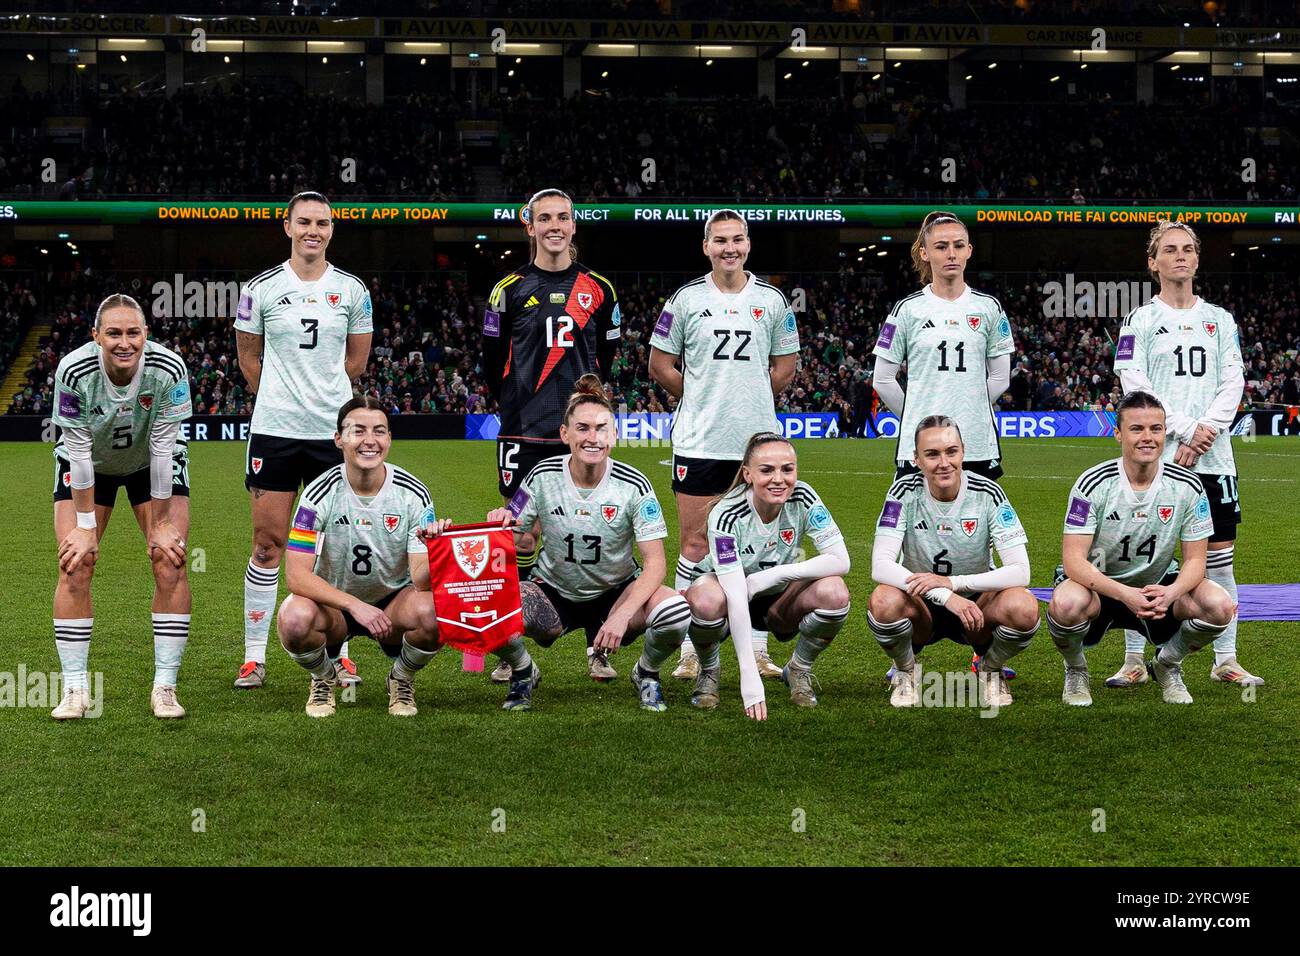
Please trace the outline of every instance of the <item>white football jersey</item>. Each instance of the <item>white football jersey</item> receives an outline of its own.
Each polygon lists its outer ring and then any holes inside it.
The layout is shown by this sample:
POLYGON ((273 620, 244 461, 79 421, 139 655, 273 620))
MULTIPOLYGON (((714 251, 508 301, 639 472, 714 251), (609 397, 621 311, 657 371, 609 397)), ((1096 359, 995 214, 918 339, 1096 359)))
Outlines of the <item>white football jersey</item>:
POLYGON ((571 454, 545 459, 534 467, 511 500, 509 508, 521 528, 531 528, 536 520, 541 522, 541 552, 533 575, 553 587, 571 601, 590 601, 641 572, 632 551, 632 543, 666 538, 668 533, 663 514, 650 481, 635 468, 609 458, 603 477, 594 489, 581 489, 574 483, 569 466, 571 454))
POLYGON ((360 279, 329 264, 319 280, 304 283, 286 261, 249 281, 241 292, 235 330, 263 336, 262 372, 250 428, 253 433, 298 439, 321 440, 333 438, 339 408, 354 396, 345 366, 347 336, 372 332, 372 307, 368 289, 360 279))
POLYGON ((747 283, 737 294, 720 291, 710 273, 680 287, 665 304, 654 327, 651 344, 665 353, 681 356, 683 369, 683 394, 674 414, 671 437, 674 452, 681 456, 713 460, 741 460, 748 440, 757 432, 779 432, 769 368, 769 357, 798 353, 799 341, 796 319, 788 300, 779 289, 750 273, 747 283))
POLYGON ((1161 462, 1154 482, 1141 493, 1132 490, 1121 457, 1097 465, 1084 472, 1071 489, 1063 533, 1092 536, 1094 542, 1089 559, 1109 578, 1137 588, 1159 582, 1171 565, 1179 542, 1209 539, 1213 529, 1209 503, 1198 475, 1172 462, 1161 462))
MULTIPOLYGON (((1169 401, 1172 410, 1199 420, 1210 408, 1222 378, 1229 369, 1243 367, 1237 325, 1230 313, 1197 297, 1191 309, 1175 309, 1157 297, 1129 313, 1120 330, 1116 346, 1114 368, 1116 373, 1131 369, 1145 372, 1161 401, 1169 401)), ((1194 469, 1199 475, 1237 475, 1229 428, 1220 432, 1211 447, 1199 460, 1194 469)), ((1167 435, 1163 459, 1172 462, 1180 441, 1171 433, 1167 435)))
POLYGON ((412 583, 408 554, 427 554, 427 548, 416 532, 437 520, 427 488, 408 471, 386 462, 386 479, 378 493, 366 502, 356 495, 347 478, 345 464, 335 465, 307 486, 300 497, 287 543, 287 550, 315 554, 314 572, 332 586, 370 604, 412 583))
POLYGON ((931 415, 944 414, 956 421, 963 437, 966 461, 987 461, 1001 459, 997 428, 987 386, 989 360, 1015 352, 1012 325, 997 299, 968 287, 954 302, 940 298, 929 285, 898 302, 882 326, 872 354, 901 365, 906 362, 907 376, 904 407, 894 456, 899 463, 910 463, 915 455, 914 432, 920 421, 931 415))
POLYGON ((707 524, 708 552, 697 565, 699 572, 729 573, 739 570, 748 575, 758 571, 803 560, 799 554, 804 536, 809 536, 819 551, 843 543, 843 535, 819 496, 809 484, 800 480, 771 523, 764 522, 754 508, 752 490, 744 486, 737 487, 724 496, 710 512, 707 524))
POLYGON ((1013 506, 999 484, 979 475, 962 471, 960 491, 954 501, 944 502, 933 498, 922 474, 910 474, 894 482, 887 494, 875 533, 904 539, 899 562, 911 573, 929 572, 946 576, 979 574, 991 570, 991 545, 996 547, 1000 555, 1014 547, 1027 544, 1027 535, 1013 506))

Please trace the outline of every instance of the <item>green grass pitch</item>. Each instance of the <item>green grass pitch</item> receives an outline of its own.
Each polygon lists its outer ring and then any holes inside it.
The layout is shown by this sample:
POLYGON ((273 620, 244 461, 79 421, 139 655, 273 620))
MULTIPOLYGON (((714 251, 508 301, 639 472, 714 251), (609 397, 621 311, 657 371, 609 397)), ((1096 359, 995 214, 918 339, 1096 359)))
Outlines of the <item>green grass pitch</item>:
MULTIPOLYGON (((888 662, 865 627, 871 529, 890 478, 891 441, 801 441, 799 475, 818 489, 851 543, 851 622, 818 663, 821 707, 799 711, 782 685, 768 683, 770 720, 754 725, 741 712, 733 649, 724 647, 723 707, 710 715, 692 710, 685 685, 666 679, 667 714, 642 714, 626 676, 639 650, 615 654, 620 680, 600 687, 587 678, 579 633, 536 655, 546 676, 530 715, 501 712, 502 689, 460 669, 459 654, 444 653, 417 680, 418 718, 389 718, 382 686, 387 661, 371 641, 352 642, 365 683, 332 720, 313 721, 303 714, 308 678, 271 639, 268 688, 238 693, 229 687, 242 655, 242 575, 250 548, 241 444, 194 444, 192 547, 203 549, 204 570, 192 572, 195 623, 179 684, 188 719, 163 723, 149 715, 151 583, 142 541, 123 498, 106 536, 96 577, 96 628, 89 669, 104 673, 105 709, 101 718, 57 725, 44 708, 0 708, 0 761, 6 781, 0 808, 0 864, 100 865, 569 864, 1294 865, 1299 862, 1300 784, 1297 625, 1246 623, 1239 628, 1243 662, 1269 682, 1251 703, 1234 687, 1209 682, 1210 653, 1193 656, 1186 669, 1193 706, 1164 706, 1154 686, 1119 692, 1100 685, 1122 660, 1122 635, 1114 631, 1090 655, 1095 705, 1077 710, 1060 704, 1062 667, 1044 627, 1016 664, 1015 705, 989 720, 974 708, 891 710, 883 678, 888 662)), ((11 523, 2 576, 7 616, 0 672, 57 670, 49 611, 56 567, 50 503, 51 448, 37 444, 0 446, 11 523)), ((1245 515, 1235 563, 1242 583, 1297 580, 1297 442, 1264 438, 1236 445, 1245 515)), ((1007 441, 1005 486, 1028 528, 1035 586, 1051 583, 1067 490, 1083 468, 1118 453, 1111 440, 1007 441)), ((492 478, 494 446, 487 442, 398 442, 391 458, 426 480, 441 516, 478 521, 497 500, 492 478)), ((618 448, 615 455, 650 475, 673 522, 666 448, 618 448)), ((925 667, 957 671, 969 664, 968 650, 948 643, 924 652, 925 667)), ((784 661, 791 648, 773 643, 774 657, 784 661)))

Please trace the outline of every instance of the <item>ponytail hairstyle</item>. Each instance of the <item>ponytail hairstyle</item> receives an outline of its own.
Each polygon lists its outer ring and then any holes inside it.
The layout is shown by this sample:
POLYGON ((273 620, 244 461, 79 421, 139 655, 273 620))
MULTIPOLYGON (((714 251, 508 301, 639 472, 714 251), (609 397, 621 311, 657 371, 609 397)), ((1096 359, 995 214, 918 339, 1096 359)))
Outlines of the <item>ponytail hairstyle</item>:
POLYGON ((749 440, 744 451, 741 465, 728 489, 710 501, 707 510, 711 511, 713 507, 737 489, 748 484, 744 478, 744 467, 748 466, 758 448, 764 445, 774 443, 783 443, 789 445, 793 450, 793 443, 777 432, 757 432, 749 440))
POLYGON ((927 242, 929 233, 935 226, 954 222, 969 233, 964 223, 952 212, 941 210, 931 211, 926 215, 911 247, 911 256, 913 267, 919 276, 922 287, 932 282, 932 271, 931 264, 922 258, 921 251, 927 242))
POLYGON ((613 407, 605 393, 604 387, 599 378, 594 373, 586 373, 579 378, 575 384, 574 391, 568 400, 563 418, 563 424, 567 427, 572 417, 580 406, 587 404, 596 404, 613 414, 613 407))
POLYGON ((93 326, 94 330, 99 330, 103 313, 108 310, 119 308, 129 308, 135 311, 140 317, 142 325, 147 327, 148 323, 144 310, 138 301, 128 294, 122 293, 116 293, 108 296, 100 303, 95 315, 93 326))
POLYGON ((748 222, 737 210, 730 208, 715 210, 707 219, 704 229, 704 236, 706 243, 711 235, 712 226, 716 223, 724 221, 737 221, 741 223, 744 230, 744 235, 748 236, 748 222))
MULTIPOLYGON (((1166 220, 1157 220, 1157 225, 1152 229, 1148 239, 1147 256, 1149 260, 1155 258, 1161 241, 1168 232, 1175 230, 1185 231, 1192 239, 1198 258, 1201 252, 1201 241, 1191 226, 1183 222, 1166 220)), ((1159 274, 1157 269, 1150 267, 1149 271, 1154 280, 1159 281, 1159 274)))
MULTIPOLYGON (((532 224, 536 203, 542 199, 553 197, 561 198, 569 203, 572 216, 574 204, 572 198, 562 190, 555 188, 545 188, 535 193, 527 202, 521 212, 521 217, 526 224, 532 224)), ((529 242, 529 263, 533 262, 536 256, 537 248, 536 240, 531 234, 528 238, 529 242)), ((571 241, 569 248, 569 256, 571 261, 576 261, 578 256, 578 249, 577 244, 571 241)))

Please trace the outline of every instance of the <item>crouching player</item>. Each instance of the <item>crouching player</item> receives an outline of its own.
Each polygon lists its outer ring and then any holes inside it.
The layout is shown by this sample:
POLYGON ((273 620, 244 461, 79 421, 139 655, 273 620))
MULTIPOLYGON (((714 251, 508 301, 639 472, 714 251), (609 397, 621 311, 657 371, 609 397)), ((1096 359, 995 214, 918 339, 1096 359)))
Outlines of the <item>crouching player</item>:
POLYGON ((719 702, 720 641, 730 629, 740 667, 742 697, 748 717, 766 720, 766 704, 762 683, 751 648, 751 630, 761 627, 784 641, 798 637, 792 657, 780 674, 796 706, 815 707, 812 666, 842 627, 849 613, 850 595, 843 578, 851 564, 840 530, 812 486, 797 479, 797 458, 792 444, 778 433, 760 432, 749 439, 733 485, 710 510, 707 525, 708 553, 697 566, 700 574, 686 594, 692 613, 690 635, 701 663, 691 703, 701 709, 715 709, 719 702), (807 560, 797 560, 806 533, 820 552, 807 560))
MULTIPOLYGON (((288 540, 286 578, 290 593, 279 609, 276 626, 286 652, 313 675, 305 713, 316 718, 335 714, 336 670, 332 662, 344 640, 353 636, 372 636, 394 662, 386 681, 390 715, 413 716, 417 711, 413 688, 414 675, 428 664, 440 647, 424 537, 442 531, 451 521, 436 519, 428 490, 413 474, 386 462, 392 444, 387 411, 375 398, 359 397, 346 402, 338 412, 335 440, 345 460, 309 483, 299 500, 288 540)), ((518 637, 499 653, 527 655, 518 637)))
POLYGON ((1064 523, 1063 566, 1048 611, 1048 628, 1065 659, 1064 703, 1083 707, 1092 704, 1084 647, 1095 645, 1110 628, 1133 628, 1160 648, 1148 667, 1167 703, 1192 703, 1181 673, 1181 660, 1222 634, 1237 610, 1226 589, 1205 578, 1207 543, 1213 529, 1211 510, 1200 478, 1187 468, 1161 459, 1166 438, 1165 411, 1155 395, 1135 390, 1124 397, 1117 408, 1116 433, 1123 455, 1086 470, 1073 486, 1064 523), (1181 566, 1179 570, 1173 554, 1181 539, 1181 566))
POLYGON ((868 613, 869 627, 894 664, 891 704, 899 708, 918 705, 914 650, 946 638, 970 646, 981 656, 978 669, 982 700, 999 707, 1013 703, 1003 672, 1005 662, 1025 649, 1040 625, 1037 601, 1028 589, 1030 574, 1026 532, 1004 491, 995 482, 963 468, 964 447, 959 428, 951 418, 937 414, 919 421, 914 438, 917 472, 895 481, 888 493, 877 524, 872 556, 872 575, 877 585, 871 596, 868 613), (992 567, 991 548, 996 547, 1001 567, 992 567))
MULTIPOLYGON (((691 615, 684 598, 663 584, 666 570, 665 548, 666 525, 651 483, 640 471, 609 457, 616 435, 613 411, 598 377, 587 373, 579 379, 565 409, 560 434, 571 453, 543 460, 532 469, 507 506, 488 513, 488 521, 514 522, 519 538, 541 521, 541 551, 530 579, 520 584, 525 633, 546 648, 567 631, 583 628, 597 650, 612 652, 645 632, 644 652, 630 673, 644 711, 666 711, 659 675, 660 667, 684 640, 691 615), (632 545, 635 540, 645 564, 642 570, 633 558, 632 545)), ((541 672, 531 663, 527 670, 513 672, 506 709, 528 709, 541 672)))
POLYGON ((55 371, 54 422, 63 430, 55 446, 54 525, 59 547, 59 574, 54 597, 54 630, 65 690, 52 716, 59 720, 85 717, 91 704, 86 670, 93 625, 91 582, 101 540, 122 487, 146 540, 155 582, 152 616, 156 662, 150 707, 157 718, 181 718, 186 714, 176 697, 177 678, 191 623, 191 594, 186 571, 189 518, 188 462, 185 442, 178 442, 179 424, 191 414, 188 372, 180 356, 148 339, 144 312, 133 297, 115 293, 102 301, 95 317, 91 341, 63 357, 55 371))

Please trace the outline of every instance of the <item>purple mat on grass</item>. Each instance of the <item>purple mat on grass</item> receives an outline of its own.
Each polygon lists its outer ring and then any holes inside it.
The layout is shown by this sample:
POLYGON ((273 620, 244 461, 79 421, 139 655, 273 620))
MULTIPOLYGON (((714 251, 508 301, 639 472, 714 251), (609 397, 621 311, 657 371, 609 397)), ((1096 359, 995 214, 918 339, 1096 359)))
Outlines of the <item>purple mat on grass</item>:
MULTIPOLYGON (((1239 613, 1237 618, 1242 621, 1300 621, 1300 584, 1247 584, 1238 586, 1239 613)), ((1041 601, 1050 600, 1051 588, 1030 588, 1031 592, 1041 601)))

